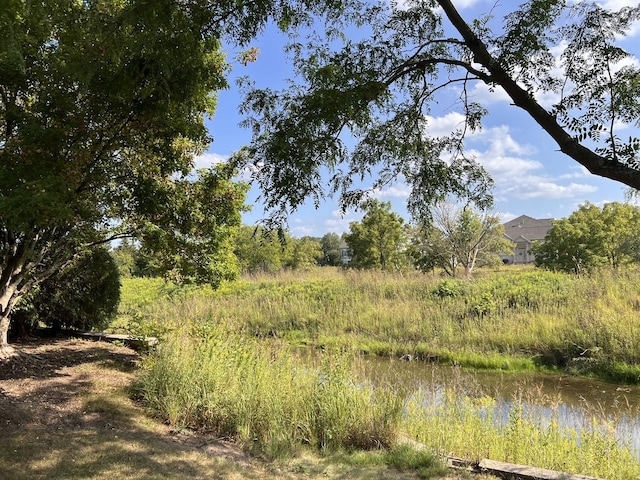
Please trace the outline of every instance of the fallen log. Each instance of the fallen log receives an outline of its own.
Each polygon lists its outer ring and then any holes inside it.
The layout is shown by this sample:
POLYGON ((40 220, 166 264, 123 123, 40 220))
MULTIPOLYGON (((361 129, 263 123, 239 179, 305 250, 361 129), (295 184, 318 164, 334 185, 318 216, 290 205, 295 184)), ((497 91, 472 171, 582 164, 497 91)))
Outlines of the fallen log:
MULTIPOLYGON (((487 459, 483 459, 478 462, 451 456, 445 456, 444 460, 448 467, 459 470, 475 473, 488 473, 504 480, 603 480, 599 478, 576 474, 573 474, 529 466, 514 464, 487 459)), ((400 436, 399 440, 401 444, 408 445, 417 450, 423 450, 427 449, 426 445, 404 436, 400 436)))

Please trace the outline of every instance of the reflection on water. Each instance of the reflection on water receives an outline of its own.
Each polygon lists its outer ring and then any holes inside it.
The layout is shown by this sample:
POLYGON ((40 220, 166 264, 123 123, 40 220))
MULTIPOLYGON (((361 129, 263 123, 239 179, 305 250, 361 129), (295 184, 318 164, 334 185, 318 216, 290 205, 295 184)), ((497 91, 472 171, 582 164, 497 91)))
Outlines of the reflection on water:
POLYGON ((451 389, 471 397, 489 396, 495 399, 497 420, 505 422, 515 400, 522 405, 526 413, 540 420, 555 418, 560 422, 560 426, 578 429, 591 427, 595 418, 601 424, 615 430, 618 440, 628 445, 640 456, 640 388, 635 386, 623 386, 577 377, 531 373, 471 372, 460 368, 435 365, 423 362, 407 362, 395 359, 367 358, 360 359, 358 370, 363 377, 377 384, 391 385, 398 390, 409 392, 419 390, 430 393, 425 401, 437 402, 442 399, 445 391, 451 389))

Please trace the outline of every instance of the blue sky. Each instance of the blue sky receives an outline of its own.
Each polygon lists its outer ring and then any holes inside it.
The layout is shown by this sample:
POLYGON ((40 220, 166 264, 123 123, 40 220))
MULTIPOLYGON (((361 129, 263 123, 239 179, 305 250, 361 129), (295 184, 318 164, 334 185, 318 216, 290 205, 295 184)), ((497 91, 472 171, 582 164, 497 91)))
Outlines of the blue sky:
MULTIPOLYGON (((495 182, 494 194, 495 210, 505 221, 522 214, 538 218, 565 218, 586 200, 599 205, 611 201, 623 201, 625 188, 622 184, 592 175, 574 161, 557 151, 557 146, 525 113, 509 105, 509 99, 499 90, 493 93, 478 83, 473 93, 475 99, 491 111, 484 123, 483 129, 469 137, 465 147, 491 174, 495 182)), ((250 131, 237 126, 242 119, 238 112, 241 97, 233 81, 237 76, 248 75, 260 87, 281 88, 292 75, 292 66, 283 51, 287 38, 274 29, 269 29, 252 44, 260 49, 258 60, 246 66, 234 64, 230 89, 219 93, 217 114, 206 123, 214 140, 206 154, 196 160, 196 166, 201 167, 226 158, 250 141, 250 131)), ((342 233, 348 230, 349 222, 361 219, 361 212, 349 212, 345 215, 340 214, 336 199, 329 199, 316 210, 311 204, 303 206, 289 218, 289 227, 294 236, 321 236, 328 232, 342 233)), ((450 102, 443 101, 432 107, 429 131, 447 133, 461 123, 461 116, 452 109, 450 102)), ((405 206, 409 190, 401 181, 374 194, 380 200, 391 201, 395 210, 409 221, 405 206)), ((496 5, 495 0, 463 0, 455 2, 464 18, 470 21, 481 13, 486 13, 496 5)), ((259 200, 260 191, 253 187, 246 201, 253 205, 252 211, 244 216, 244 223, 253 224, 265 215, 259 200)), ((621 44, 636 55, 635 64, 640 63, 640 24, 621 44)), ((625 0, 608 0, 599 2, 607 8, 617 9, 629 5, 637 5, 637 1, 625 0)), ((639 135, 628 127, 619 131, 621 136, 639 135)), ((236 53, 232 50, 228 50, 230 58, 236 53)))

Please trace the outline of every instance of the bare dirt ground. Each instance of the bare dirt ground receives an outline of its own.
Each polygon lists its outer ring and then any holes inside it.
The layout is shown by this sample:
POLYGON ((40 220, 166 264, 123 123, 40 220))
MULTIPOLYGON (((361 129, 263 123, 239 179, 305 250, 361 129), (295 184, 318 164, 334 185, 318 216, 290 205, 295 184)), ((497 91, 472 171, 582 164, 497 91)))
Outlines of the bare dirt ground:
MULTIPOLYGON (((157 478, 222 479, 410 479, 417 478, 414 473, 382 468, 345 466, 320 457, 304 456, 285 462, 266 462, 249 456, 232 443, 184 432, 175 432, 168 426, 154 419, 133 399, 132 387, 140 359, 133 350, 107 343, 68 339, 35 339, 17 345, 20 355, 0 363, 0 479, 27 480, 68 478, 83 479, 153 479, 157 478)), ((448 479, 468 478, 463 474, 452 474, 448 479)))

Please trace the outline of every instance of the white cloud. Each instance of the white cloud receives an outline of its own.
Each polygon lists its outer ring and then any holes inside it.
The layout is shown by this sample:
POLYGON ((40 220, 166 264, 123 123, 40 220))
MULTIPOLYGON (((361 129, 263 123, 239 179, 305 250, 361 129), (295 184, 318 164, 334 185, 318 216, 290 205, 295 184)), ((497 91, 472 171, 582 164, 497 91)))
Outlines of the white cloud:
POLYGON ((411 192, 411 188, 407 184, 399 183, 394 185, 386 187, 382 189, 378 189, 372 192, 372 196, 377 199, 390 198, 394 198, 407 199, 411 192))
POLYGON ((340 234, 349 230, 349 223, 353 221, 358 221, 361 219, 361 215, 354 214, 353 212, 347 212, 344 216, 340 210, 335 210, 331 212, 331 218, 326 219, 324 222, 324 226, 328 232, 334 232, 340 234))
POLYGON ((518 215, 511 212, 498 212, 497 215, 502 223, 505 223, 517 217, 518 215))
POLYGON ((489 148, 486 154, 494 156, 502 156, 507 154, 522 155, 528 155, 536 152, 536 148, 532 145, 518 142, 512 137, 509 130, 509 126, 504 125, 497 126, 477 131, 470 137, 470 141, 475 142, 479 141, 489 144, 489 148))
POLYGON ((223 163, 228 160, 228 156, 224 156, 219 154, 213 153, 205 153, 205 154, 198 156, 194 158, 194 164, 196 169, 207 168, 213 165, 223 163))
MULTIPOLYGON (((458 0, 455 5, 458 10, 463 10, 467 8, 472 7, 483 0, 458 0)), ((395 8, 398 10, 408 10, 413 2, 415 4, 416 0, 395 0, 395 8)), ((435 11, 441 11, 441 7, 437 7, 435 11)))
POLYGON ((483 82, 479 81, 474 84, 473 88, 470 89, 469 94, 470 99, 483 105, 487 105, 500 102, 510 102, 511 100, 507 93, 499 86, 490 87, 483 82))
POLYGON ((637 0, 608 0, 604 1, 596 2, 605 9, 618 10, 624 7, 634 7, 638 5, 637 0))
POLYGON ((468 8, 469 8, 479 3, 480 3, 481 0, 457 0, 455 4, 455 5, 458 10, 462 10, 468 8))
POLYGON ((517 181, 527 175, 531 175, 531 173, 544 167, 540 162, 524 158, 509 156, 497 156, 488 154, 488 151, 484 152, 475 151, 475 158, 491 175, 497 184, 506 183, 517 181))
POLYGON ((513 186, 505 188, 502 193, 520 199, 527 200, 539 198, 546 199, 556 199, 582 197, 587 194, 593 193, 598 190, 594 185, 573 183, 566 185, 561 185, 555 182, 554 180, 539 176, 533 176, 523 179, 513 186))
MULTIPOLYGON (((545 199, 578 198, 597 191, 597 187, 587 183, 580 183, 575 180, 591 178, 591 174, 582 166, 571 166, 568 172, 555 177, 543 174, 544 164, 532 158, 537 152, 536 147, 528 143, 520 142, 512 136, 508 125, 500 125, 480 130, 468 135, 466 139, 466 154, 475 159, 486 169, 495 181, 494 197, 507 202, 511 199, 545 199)), ((430 117, 428 130, 430 135, 445 135, 460 127, 465 117, 459 113, 453 112, 441 117, 430 117)), ((399 185, 383 193, 389 197, 404 190, 399 185)), ((384 196, 378 193, 378 197, 384 196)))
POLYGON ((465 116, 458 112, 451 112, 441 117, 427 117, 428 124, 427 131, 428 135, 436 137, 448 135, 455 130, 463 128, 465 120, 465 116))
MULTIPOLYGON (((300 238, 306 236, 313 236, 316 234, 316 230, 313 225, 308 224, 300 225, 291 228, 291 232, 295 238, 300 238)), ((300 220, 297 218, 296 222, 300 220)))
POLYGON ((571 172, 565 173, 556 178, 563 180, 568 179, 573 179, 588 178, 592 175, 583 165, 574 166, 570 167, 571 172))

